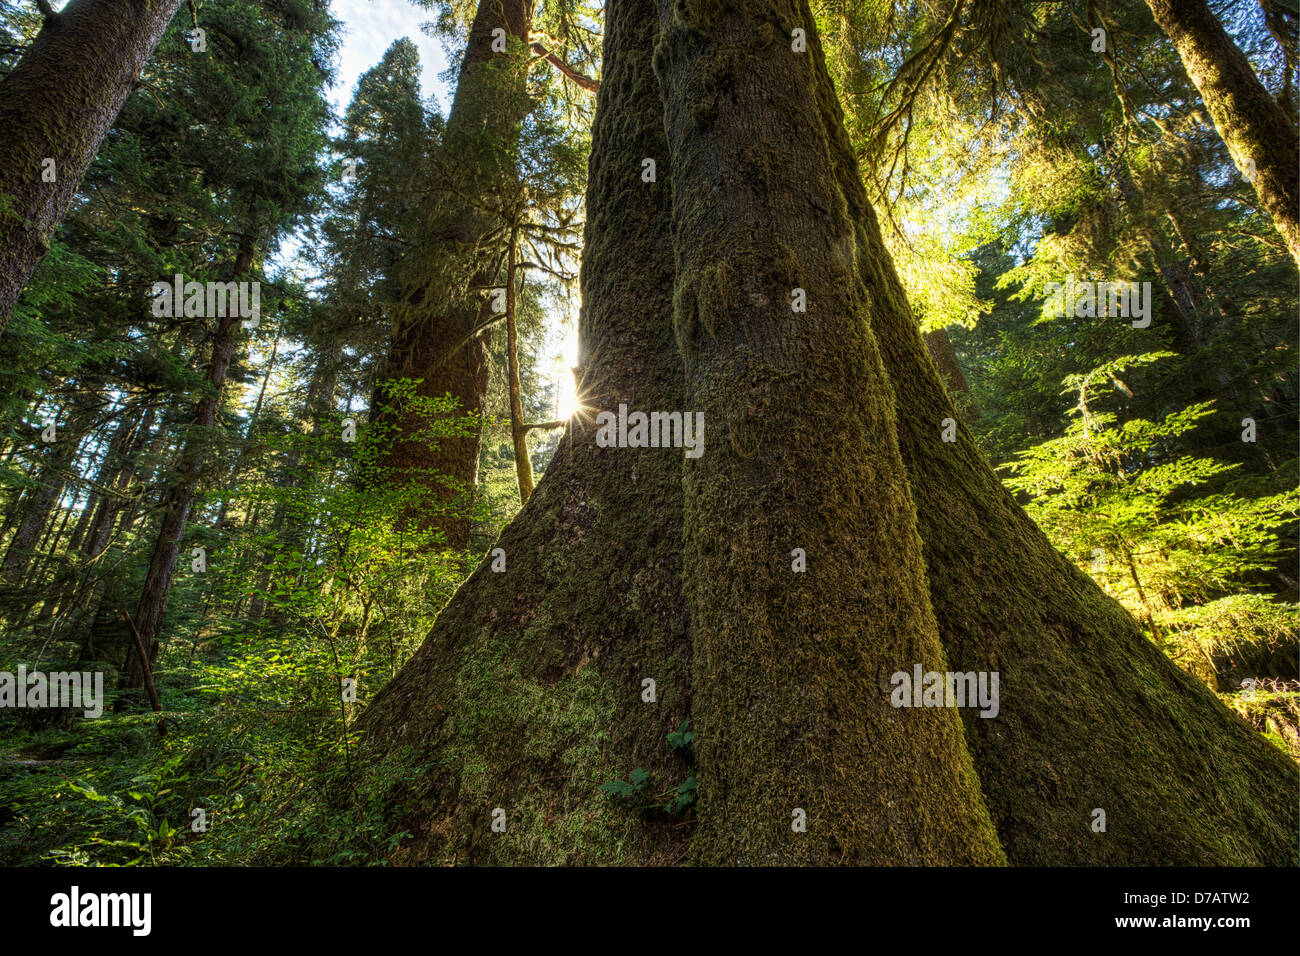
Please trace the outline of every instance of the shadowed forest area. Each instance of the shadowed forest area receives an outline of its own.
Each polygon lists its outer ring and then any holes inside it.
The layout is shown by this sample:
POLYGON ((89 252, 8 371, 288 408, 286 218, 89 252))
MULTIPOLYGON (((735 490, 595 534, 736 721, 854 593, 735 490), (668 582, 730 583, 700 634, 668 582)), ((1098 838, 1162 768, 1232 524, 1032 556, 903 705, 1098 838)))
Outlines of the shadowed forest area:
POLYGON ((452 66, 432 85, 416 40, 393 29, 387 52, 354 77, 340 67, 350 36, 386 28, 390 0, 0 0, 0 862, 9 865, 1296 865, 1300 746, 1297 264, 1300 260, 1300 8, 1291 0, 409 0, 452 66))

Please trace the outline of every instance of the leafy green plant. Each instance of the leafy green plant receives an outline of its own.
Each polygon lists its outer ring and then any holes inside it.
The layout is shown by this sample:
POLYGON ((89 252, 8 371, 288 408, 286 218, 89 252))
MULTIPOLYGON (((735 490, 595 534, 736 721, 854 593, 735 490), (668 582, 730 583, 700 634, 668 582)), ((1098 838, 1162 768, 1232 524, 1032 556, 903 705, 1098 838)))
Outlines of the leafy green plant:
POLYGON ((644 792, 645 786, 649 779, 648 772, 638 767, 632 771, 628 780, 616 779, 600 785, 598 789, 617 798, 625 798, 644 792))
POLYGON ((689 730, 690 719, 688 717, 676 730, 666 735, 669 744, 676 753, 689 755, 692 759, 694 756, 694 733, 689 730))
MULTIPOLYGON (((695 803, 699 777, 693 773, 679 785, 657 792, 652 797, 646 789, 651 775, 645 770, 639 767, 634 769, 626 780, 618 779, 603 783, 597 788, 615 798, 629 801, 643 810, 658 810, 670 814, 676 814, 695 803)), ((676 730, 668 733, 665 738, 675 754, 693 763, 695 758, 694 744, 695 734, 689 730, 690 720, 688 717, 676 730)))

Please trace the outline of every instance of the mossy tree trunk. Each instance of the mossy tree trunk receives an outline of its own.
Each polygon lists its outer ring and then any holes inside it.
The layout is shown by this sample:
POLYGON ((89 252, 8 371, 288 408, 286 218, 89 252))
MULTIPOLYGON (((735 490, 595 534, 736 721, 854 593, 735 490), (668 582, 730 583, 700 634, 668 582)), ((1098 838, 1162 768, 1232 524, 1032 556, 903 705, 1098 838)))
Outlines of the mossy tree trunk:
MULTIPOLYGON (((439 399, 448 394, 458 400, 457 417, 482 415, 486 403, 489 374, 488 332, 480 331, 493 319, 485 288, 495 270, 491 263, 505 240, 490 238, 503 224, 485 210, 493 193, 514 174, 510 139, 529 111, 524 60, 501 41, 526 42, 532 24, 533 0, 481 0, 472 24, 440 153, 440 170, 454 180, 454 188, 434 190, 423 214, 431 235, 417 244, 426 248, 407 258, 404 297, 395 309, 393 338, 383 378, 419 380, 415 395, 439 399)), ((469 545, 472 493, 477 477, 482 430, 476 428, 432 442, 417 434, 428 427, 425 415, 402 409, 381 384, 372 401, 374 420, 383 426, 385 447, 379 461, 387 485, 414 489, 427 497, 402 517, 422 529, 440 529, 449 548, 462 549, 469 545)))
POLYGON ((1296 864, 1297 767, 1149 642, 1133 618, 1049 542, 990 469, 943 389, 913 317, 861 181, 829 77, 822 72, 816 92, 850 213, 859 221, 858 260, 871 300, 870 318, 895 395, 898 440, 918 515, 932 602, 949 666, 956 671, 999 671, 1002 709, 995 720, 965 710, 966 738, 1008 861, 1018 865, 1178 865, 1296 864), (956 424, 956 442, 940 438, 947 418, 956 424), (1105 832, 1095 830, 1098 809, 1105 813, 1105 832))
POLYGON ((0 82, 0 250, 0 331, 6 326, 17 301, 90 164, 152 52, 182 0, 72 0, 62 11, 46 17, 43 27, 14 70, 0 82))
MULTIPOLYGON (((661 810, 641 810, 599 792, 598 786, 640 768, 650 774, 644 795, 672 790, 692 772, 664 740, 690 713, 689 639, 681 588, 681 450, 598 448, 590 412, 575 416, 533 494, 481 565, 454 596, 418 653, 372 702, 362 718, 363 758, 394 832, 410 831, 392 862, 673 863, 686 854, 690 832, 661 810), (501 808, 504 832, 492 831, 495 808, 501 808)), ((651 0, 616 0, 606 8, 604 62, 590 164, 582 292, 578 393, 589 408, 683 408, 684 399, 671 315, 672 264, 666 182, 645 185, 640 178, 642 156, 666 156, 660 100, 649 60, 657 19, 651 0)))
POLYGON ((708 439, 701 457, 685 462, 685 581, 693 633, 694 710, 701 776, 696 861, 711 864, 822 863, 985 864, 1003 862, 953 708, 894 708, 889 700, 894 672, 946 670, 927 593, 916 520, 894 434, 892 395, 866 317, 869 302, 855 267, 854 233, 824 139, 813 93, 815 52, 792 50, 791 29, 813 23, 793 0, 699 1, 685 6, 662 3, 663 31, 654 61, 663 86, 672 170, 676 275, 674 316, 692 409, 705 415, 708 439))
POLYGON ((1245 58, 1204 0, 1146 0, 1158 24, 1172 41, 1191 80, 1199 91, 1216 128, 1240 170, 1248 177, 1295 261, 1300 265, 1300 141, 1294 120, 1266 90, 1245 58))
POLYGON ((958 419, 917 329, 865 194, 805 3, 668 11, 661 60, 674 150, 664 141, 648 53, 658 14, 648 0, 615 0, 608 7, 606 59, 593 142, 583 283, 581 398, 594 409, 702 409, 713 424, 703 459, 683 462, 680 449, 596 448, 589 420, 575 420, 532 498, 499 539, 505 570, 490 555, 447 607, 421 650, 365 712, 365 761, 391 832, 410 831, 394 862, 675 862, 685 857, 682 831, 608 800, 595 786, 642 766, 660 794, 684 775, 660 739, 689 713, 698 720, 702 791, 696 859, 714 861, 998 861, 1026 864, 1295 863, 1296 768, 1147 641, 1131 618, 1051 546, 999 482, 957 420, 957 442, 941 441, 946 418, 958 419), (1000 673, 1000 714, 991 720, 965 709, 965 747, 951 711, 886 712, 883 686, 903 655, 930 668, 1000 673), (810 39, 803 61, 786 51, 794 25, 810 39), (797 314, 781 292, 803 287, 810 311, 797 314), (807 577, 787 569, 796 546, 809 556, 807 577), (642 158, 657 158, 658 183, 641 181, 642 158), (807 811, 808 833, 789 830, 794 807, 807 811), (929 612, 913 526, 923 541, 929 612), (657 703, 642 701, 645 679, 656 680, 657 703), (677 193, 671 222, 664 194, 669 181, 677 193), (675 337, 666 292, 675 285, 675 337))

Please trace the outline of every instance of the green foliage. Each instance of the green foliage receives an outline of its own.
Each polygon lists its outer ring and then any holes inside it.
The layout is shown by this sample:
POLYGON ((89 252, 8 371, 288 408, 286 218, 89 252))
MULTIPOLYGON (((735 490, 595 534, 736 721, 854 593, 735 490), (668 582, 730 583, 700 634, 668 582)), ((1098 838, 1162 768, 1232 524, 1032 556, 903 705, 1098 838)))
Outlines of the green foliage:
POLYGON ((687 718, 676 731, 670 732, 666 738, 670 746, 675 752, 694 758, 694 733, 688 729, 691 720, 687 718))
MULTIPOLYGON (((636 767, 626 779, 617 779, 600 784, 599 790, 642 811, 660 811, 672 815, 682 812, 695 803, 699 777, 693 773, 678 785, 655 794, 647 790, 651 775, 642 768, 636 767)), ((690 722, 689 717, 674 731, 667 734, 665 738, 676 755, 693 764, 695 759, 694 733, 688 729, 690 722)))
POLYGON ((618 779, 601 784, 598 789, 615 797, 627 797, 633 794, 639 794, 643 792, 649 779, 649 774, 643 769, 638 767, 633 770, 627 780, 618 779))

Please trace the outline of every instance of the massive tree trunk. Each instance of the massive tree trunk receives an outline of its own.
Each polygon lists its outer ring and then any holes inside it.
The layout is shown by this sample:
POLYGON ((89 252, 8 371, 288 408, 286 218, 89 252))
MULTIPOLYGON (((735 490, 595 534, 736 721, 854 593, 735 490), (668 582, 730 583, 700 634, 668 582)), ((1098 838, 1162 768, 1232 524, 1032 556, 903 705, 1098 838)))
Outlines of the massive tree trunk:
POLYGON ((594 134, 583 289, 583 400, 594 409, 702 409, 714 424, 705 459, 683 462, 680 449, 596 448, 590 424, 575 420, 531 500, 501 536, 504 571, 491 554, 444 610, 427 642, 364 715, 368 770, 393 832, 408 831, 394 862, 673 862, 685 856, 681 830, 659 827, 659 811, 628 812, 593 788, 642 766, 661 799, 685 774, 658 737, 690 712, 699 720, 702 801, 697 860, 997 861, 998 847, 979 804, 979 786, 1008 860, 1023 864, 1295 863, 1295 766, 1154 648, 1123 610, 1053 548, 1003 488, 959 423, 956 443, 940 440, 945 418, 957 418, 923 344, 866 199, 806 4, 768 12, 781 31, 743 20, 756 10, 716 9, 707 23, 678 7, 661 53, 674 146, 672 160, 651 112, 658 108, 646 53, 656 15, 648 0, 613 0, 608 9, 607 63, 594 134), (974 782, 950 711, 910 712, 911 740, 885 710, 890 672, 915 662, 936 669, 1000 673, 1000 713, 991 719, 963 711, 974 782), (676 331, 687 366, 677 364, 666 294, 675 279, 664 236, 677 241, 676 331), (803 391, 798 419, 772 401, 787 369, 803 391), (942 653, 935 647, 911 523, 919 528, 942 653), (909 512, 888 433, 894 430, 919 518, 909 512), (782 40, 795 25, 807 31, 809 52, 797 61, 782 40), (788 288, 808 294, 809 313, 784 312, 788 288), (892 422, 871 333, 895 390, 892 422), (794 547, 806 550, 809 577, 786 571, 794 547), (658 157, 659 184, 640 182, 641 159, 658 157), (670 176, 676 187, 675 228, 670 228, 663 193, 670 176), (761 86, 753 58, 764 51, 774 88, 761 86), (805 810, 808 833, 790 830, 793 809, 805 810), (751 120, 772 129, 747 141, 741 132, 751 120), (644 679, 655 679, 658 703, 642 702, 644 679), (771 201, 783 214, 760 217, 756 204, 771 201), (819 470, 855 476, 829 484, 819 470), (867 807, 886 821, 849 817, 867 807))
MULTIPOLYGON (((437 399, 449 394, 460 402, 454 416, 481 416, 486 403, 489 374, 488 339, 480 329, 493 317, 483 288, 493 275, 488 263, 505 241, 488 242, 489 233, 503 225, 471 197, 488 197, 513 173, 507 142, 529 110, 522 64, 507 51, 494 50, 494 30, 504 30, 508 37, 526 40, 532 22, 533 0, 481 0, 471 29, 447 123, 441 168, 456 179, 455 188, 435 193, 423 214, 433 230, 427 249, 408 258, 406 292, 395 310, 394 337, 383 378, 420 380, 415 395, 437 399)), ((405 517, 421 529, 439 529, 452 549, 469 546, 471 494, 477 478, 481 428, 431 441, 417 434, 428 426, 426 416, 407 410, 381 385, 372 403, 385 447, 379 461, 388 485, 427 492, 428 497, 408 510, 405 517)))
POLYGON ((930 361, 860 180, 831 81, 819 65, 818 96, 851 214, 859 219, 859 263, 871 297, 871 321, 895 394, 899 443, 917 510, 932 601, 950 668, 960 671, 999 670, 1003 701, 996 720, 964 711, 967 739, 1001 843, 1013 864, 1195 865, 1296 864, 1297 767, 1149 642, 1129 614, 1052 546, 994 474, 964 427, 957 425, 957 442, 941 441, 944 419, 959 419, 930 361), (1105 813, 1105 832, 1096 831, 1098 809, 1105 813))
MULTIPOLYGON (((237 309, 230 309, 227 316, 219 318, 206 379, 208 390, 196 406, 189 433, 183 443, 177 468, 165 494, 163 517, 155 542, 144 584, 134 615, 134 625, 148 651, 150 664, 155 658, 185 526, 198 483, 203 474, 206 445, 220 405, 225 382, 234 354, 236 337, 241 321, 237 309)), ((233 280, 238 281, 250 271, 254 261, 255 241, 249 233, 241 238, 235 261, 233 280)), ((144 686, 145 669, 138 653, 128 651, 123 687, 132 688, 144 686)))
POLYGON ((0 82, 0 242, 0 331, 7 325, 14 306, 112 123, 182 0, 73 0, 60 12, 46 18, 44 26, 13 71, 0 82))
MULTIPOLYGON (((590 413, 575 416, 530 500, 498 540, 505 570, 492 570, 499 556, 490 554, 443 611, 423 647, 371 704, 361 721, 374 780, 399 780, 383 802, 393 815, 392 830, 412 833, 393 856, 394 862, 674 862, 685 856, 690 833, 661 811, 638 812, 598 792, 599 785, 642 768, 650 774, 649 793, 680 785, 692 771, 664 739, 690 715, 689 639, 681 589, 681 449, 597 448, 590 413), (506 830, 491 830, 496 807, 506 830)), ((649 59, 657 18, 651 0, 616 0, 607 7, 604 62, 591 154, 580 320, 579 395, 590 408, 681 409, 685 404, 671 317, 672 260, 661 106, 649 59), (660 184, 641 183, 641 158, 662 156, 660 184)))
POLYGON ((1146 0, 1158 25, 1170 37, 1192 82, 1200 92, 1216 128, 1242 173, 1254 170, 1252 181, 1257 195, 1276 226, 1293 258, 1300 265, 1300 140, 1293 120, 1263 87, 1244 54, 1238 49, 1204 0, 1146 0))
POLYGON ((663 85, 673 182, 673 238, 676 251, 675 320, 691 408, 704 415, 708 439, 701 456, 684 464, 686 590, 693 631, 693 700, 701 778, 696 860, 708 864, 828 863, 983 864, 1003 862, 953 708, 892 708, 891 674, 946 670, 927 593, 913 508, 895 438, 893 397, 866 319, 868 299, 856 270, 854 235, 829 152, 815 134, 820 128, 808 52, 795 52, 785 31, 800 21, 797 0, 700 1, 687 8, 660 5, 665 28, 654 60, 663 85))

